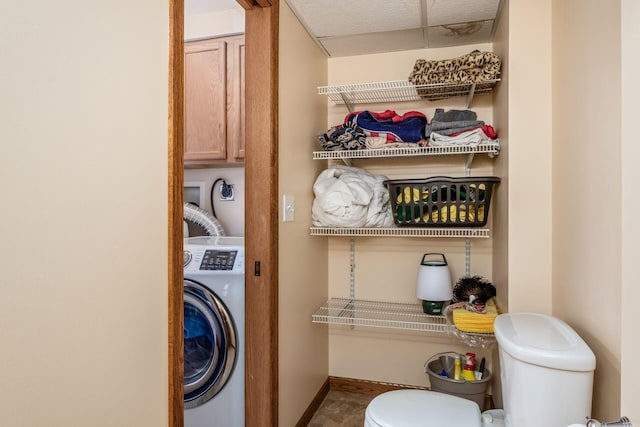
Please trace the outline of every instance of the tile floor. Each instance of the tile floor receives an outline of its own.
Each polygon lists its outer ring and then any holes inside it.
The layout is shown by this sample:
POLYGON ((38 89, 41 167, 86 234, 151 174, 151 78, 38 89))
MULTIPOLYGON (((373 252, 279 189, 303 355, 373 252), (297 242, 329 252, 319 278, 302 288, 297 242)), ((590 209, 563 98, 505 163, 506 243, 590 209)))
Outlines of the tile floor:
MULTIPOLYGON (((327 395, 318 410, 312 418, 307 427, 363 427, 366 407, 375 396, 371 394, 331 390, 327 395)), ((487 408, 491 409, 495 407, 490 397, 487 397, 485 404, 487 408)))
POLYGON ((375 396, 373 395, 333 390, 328 393, 320 407, 311 420, 307 427, 363 427, 366 407, 375 396))

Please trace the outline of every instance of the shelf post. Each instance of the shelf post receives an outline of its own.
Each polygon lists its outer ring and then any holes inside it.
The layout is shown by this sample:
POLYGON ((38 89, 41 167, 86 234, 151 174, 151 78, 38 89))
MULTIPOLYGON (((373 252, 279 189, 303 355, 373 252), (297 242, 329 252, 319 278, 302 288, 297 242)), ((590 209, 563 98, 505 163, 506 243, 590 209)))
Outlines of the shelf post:
POLYGON ((350 298, 352 302, 355 298, 355 237, 351 237, 350 240, 350 298))
POLYGON ((471 249, 470 248, 471 242, 470 238, 466 238, 465 241, 465 277, 469 277, 471 276, 470 271, 471 249))
MULTIPOLYGON (((350 305, 353 309, 355 302, 355 237, 351 237, 350 240, 350 305)), ((352 321, 349 329, 354 329, 354 325, 352 321)), ((353 310, 351 310, 352 315, 353 317, 353 310)))
MULTIPOLYGON (((471 249, 471 241, 468 236, 465 240, 465 277, 470 277, 470 271, 471 249)), ((474 154, 472 153, 467 156, 465 168, 465 176, 470 176, 470 165, 473 160, 474 154)), ((475 83, 474 86, 475 88, 475 83)))

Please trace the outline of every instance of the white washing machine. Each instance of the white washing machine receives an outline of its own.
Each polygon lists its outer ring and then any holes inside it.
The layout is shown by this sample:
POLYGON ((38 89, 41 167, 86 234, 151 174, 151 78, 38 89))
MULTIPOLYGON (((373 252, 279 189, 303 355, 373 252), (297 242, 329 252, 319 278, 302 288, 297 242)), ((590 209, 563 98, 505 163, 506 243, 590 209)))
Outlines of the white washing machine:
POLYGON ((244 261, 244 238, 232 237, 206 237, 185 238, 184 250, 184 422, 185 427, 244 427, 244 308, 245 304, 244 261))

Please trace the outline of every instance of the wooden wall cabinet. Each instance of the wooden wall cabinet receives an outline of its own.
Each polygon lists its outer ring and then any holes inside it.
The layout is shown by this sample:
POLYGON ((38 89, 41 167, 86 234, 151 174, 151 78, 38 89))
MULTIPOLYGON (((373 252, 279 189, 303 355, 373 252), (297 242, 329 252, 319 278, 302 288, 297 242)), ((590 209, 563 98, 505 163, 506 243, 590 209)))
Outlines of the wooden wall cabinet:
POLYGON ((185 129, 184 154, 185 166, 215 166, 238 164, 244 163, 245 143, 245 84, 244 66, 245 62, 244 35, 202 40, 185 43, 185 129))

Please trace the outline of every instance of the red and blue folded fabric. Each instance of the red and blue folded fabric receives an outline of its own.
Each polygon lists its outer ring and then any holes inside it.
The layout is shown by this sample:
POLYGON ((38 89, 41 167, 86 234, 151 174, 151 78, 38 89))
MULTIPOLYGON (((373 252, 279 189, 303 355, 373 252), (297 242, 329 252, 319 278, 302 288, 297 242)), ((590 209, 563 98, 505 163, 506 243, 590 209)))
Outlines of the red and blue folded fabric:
POLYGON ((350 113, 345 118, 344 125, 354 128, 361 128, 367 137, 383 137, 389 142, 406 142, 415 143, 425 139, 425 128, 427 124, 427 118, 423 113, 416 111, 409 111, 401 116, 392 110, 386 110, 383 112, 378 112, 366 111, 350 113))

